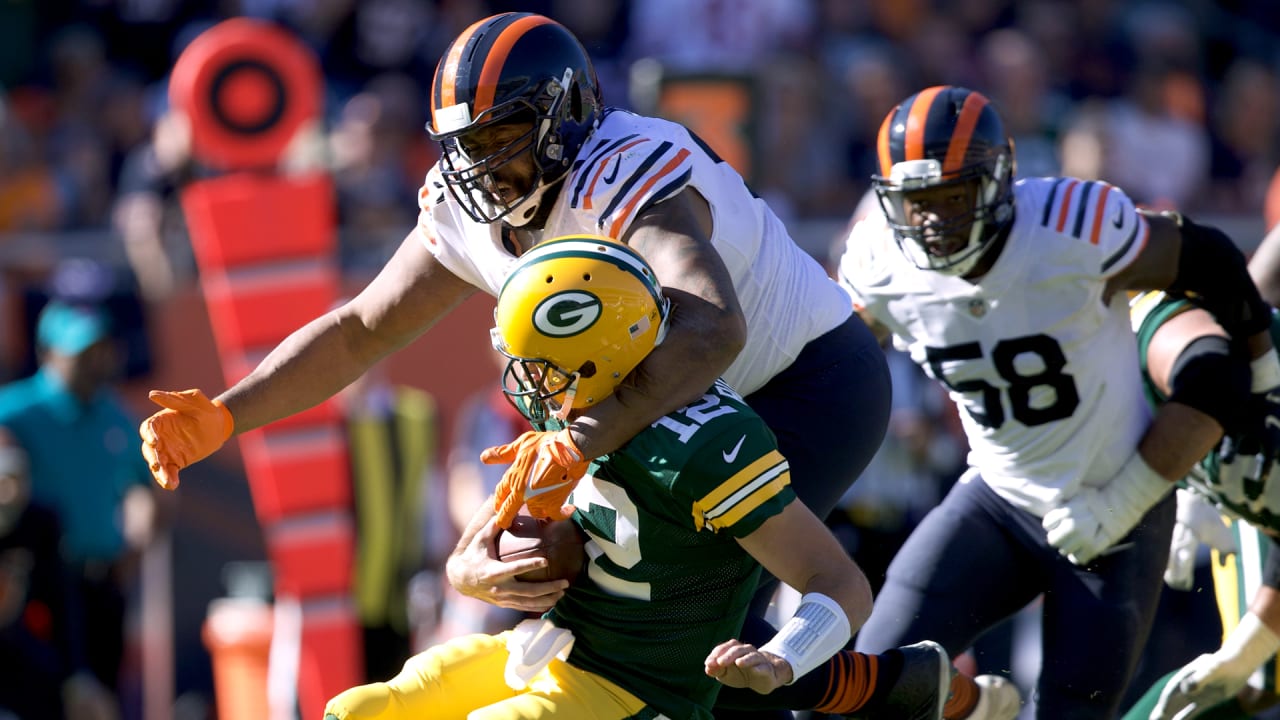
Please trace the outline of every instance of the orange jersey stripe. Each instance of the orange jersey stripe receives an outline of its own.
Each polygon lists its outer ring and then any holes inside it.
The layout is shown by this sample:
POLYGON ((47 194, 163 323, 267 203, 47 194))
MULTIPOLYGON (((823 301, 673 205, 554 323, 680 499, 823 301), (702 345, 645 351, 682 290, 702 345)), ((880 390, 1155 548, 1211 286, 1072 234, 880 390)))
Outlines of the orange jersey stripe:
POLYGON ((985 97, 976 93, 972 93, 967 96, 962 107, 948 147, 942 170, 944 175, 956 172, 963 166, 969 146, 972 135, 982 111, 989 102, 985 97))
POLYGON ((617 149, 600 160, 586 191, 582 203, 583 209, 592 209, 592 195, 598 179, 603 173, 609 161, 619 154, 641 143, 649 141, 647 138, 640 138, 629 143, 617 149))
POLYGON ((481 25, 485 23, 487 19, 482 19, 472 24, 455 40, 448 53, 442 60, 442 67, 436 78, 443 84, 438 90, 440 101, 438 107, 449 107, 457 104, 457 96, 455 83, 457 76, 457 69, 463 54, 471 37, 481 25))
POLYGON ((1068 185, 1061 201, 1059 217, 1056 229, 1058 232, 1062 232, 1064 228, 1074 191, 1079 184, 1079 181, 1073 180, 1068 185))
POLYGON ((934 86, 921 91, 918 95, 909 112, 905 136, 904 160, 918 160, 924 158, 924 137, 928 114, 935 98, 942 90, 943 86, 934 86))
POLYGON ((1103 185, 1103 190, 1095 206, 1095 215, 1091 230, 1090 243, 1096 246, 1100 240, 1100 231, 1104 213, 1107 198, 1111 189, 1111 185, 1103 185))
POLYGON ((535 27, 553 22, 548 18, 541 16, 529 16, 516 21, 502 31, 494 41, 482 68, 473 105, 474 116, 478 116, 492 107, 497 86, 504 65, 513 45, 530 30, 535 27))
POLYGON ((691 152, 687 149, 683 149, 660 170, 646 181, 635 193, 631 201, 623 208, 622 212, 618 214, 618 218, 611 227, 609 236, 617 240, 624 222, 634 210, 646 192, 650 189, 661 179, 674 171, 691 152))

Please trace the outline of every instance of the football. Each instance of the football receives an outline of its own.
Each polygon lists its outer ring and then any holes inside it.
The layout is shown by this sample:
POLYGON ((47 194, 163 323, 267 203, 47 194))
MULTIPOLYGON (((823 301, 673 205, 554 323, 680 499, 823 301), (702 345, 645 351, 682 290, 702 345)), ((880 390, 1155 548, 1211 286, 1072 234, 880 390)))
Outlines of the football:
POLYGON ((586 564, 585 537, 575 524, 569 520, 557 521, 533 518, 523 507, 508 529, 499 531, 496 541, 498 559, 510 561, 542 556, 548 559, 548 567, 526 572, 516 576, 520 580, 538 582, 561 579, 573 582, 586 564))

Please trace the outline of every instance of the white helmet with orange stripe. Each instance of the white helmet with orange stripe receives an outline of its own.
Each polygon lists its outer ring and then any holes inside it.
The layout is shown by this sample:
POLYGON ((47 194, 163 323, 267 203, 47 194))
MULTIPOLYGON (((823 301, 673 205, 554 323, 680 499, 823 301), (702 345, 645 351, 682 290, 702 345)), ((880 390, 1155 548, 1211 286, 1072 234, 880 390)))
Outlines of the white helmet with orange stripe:
POLYGON ((544 16, 513 11, 485 18, 463 31, 446 50, 435 72, 428 134, 442 145, 441 170, 447 185, 466 213, 476 222, 487 223, 502 219, 512 226, 524 226, 539 215, 538 210, 548 191, 562 181, 587 137, 599 122, 602 108, 598 81, 586 50, 567 28, 544 16))

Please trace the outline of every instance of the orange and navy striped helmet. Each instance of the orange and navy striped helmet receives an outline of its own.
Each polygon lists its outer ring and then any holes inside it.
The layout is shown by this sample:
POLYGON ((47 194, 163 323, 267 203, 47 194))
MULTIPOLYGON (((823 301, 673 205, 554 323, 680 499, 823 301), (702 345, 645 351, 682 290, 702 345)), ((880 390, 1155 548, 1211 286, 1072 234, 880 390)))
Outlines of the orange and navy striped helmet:
POLYGON ((566 27, 544 16, 525 12, 510 12, 487 17, 468 27, 450 44, 440 60, 433 80, 429 136, 442 143, 442 168, 445 181, 466 212, 477 222, 492 222, 504 217, 513 225, 524 225, 534 214, 545 189, 562 179, 603 112, 599 86, 592 63, 583 46, 566 27), (537 174, 530 188, 520 188, 519 198, 511 201, 498 192, 494 170, 531 150, 537 174), (471 132, 501 124, 526 124, 529 131, 499 147, 467 147, 459 140, 471 132))
POLYGON ((880 128, 877 140, 878 173, 872 176, 872 184, 903 251, 920 268, 962 276, 972 270, 993 239, 1011 222, 1013 215, 1013 150, 1002 120, 987 98, 979 92, 956 86, 937 86, 924 89, 906 99, 889 112, 880 128), (924 222, 909 215, 903 199, 913 192, 964 183, 972 201, 965 212, 950 214, 924 222))

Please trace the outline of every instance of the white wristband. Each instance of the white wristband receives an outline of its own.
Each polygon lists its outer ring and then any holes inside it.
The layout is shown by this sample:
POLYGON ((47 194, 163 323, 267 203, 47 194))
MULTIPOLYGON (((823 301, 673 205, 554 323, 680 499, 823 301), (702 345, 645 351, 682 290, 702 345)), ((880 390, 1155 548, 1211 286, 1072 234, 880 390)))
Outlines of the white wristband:
POLYGON ((1174 489, 1174 484, 1152 469, 1139 452, 1134 452, 1127 462, 1102 490, 1104 498, 1114 507, 1136 512, 1137 516, 1132 519, 1134 523, 1153 506, 1174 489))
POLYGON ((763 652, 768 652, 784 659, 791 665, 793 672, 792 682, 814 669, 843 648, 852 637, 852 630, 847 616, 839 604, 824 594, 811 592, 803 595, 795 614, 772 639, 758 649, 763 652))
POLYGON ((1268 391, 1280 385, 1280 359, 1274 346, 1261 356, 1250 361, 1251 381, 1251 392, 1258 393, 1268 391))
POLYGON ((1250 673, 1272 657, 1280 650, 1280 639, 1258 616, 1251 612, 1246 612, 1237 625, 1224 640, 1222 647, 1218 652, 1225 662, 1236 665, 1242 674, 1250 673))

